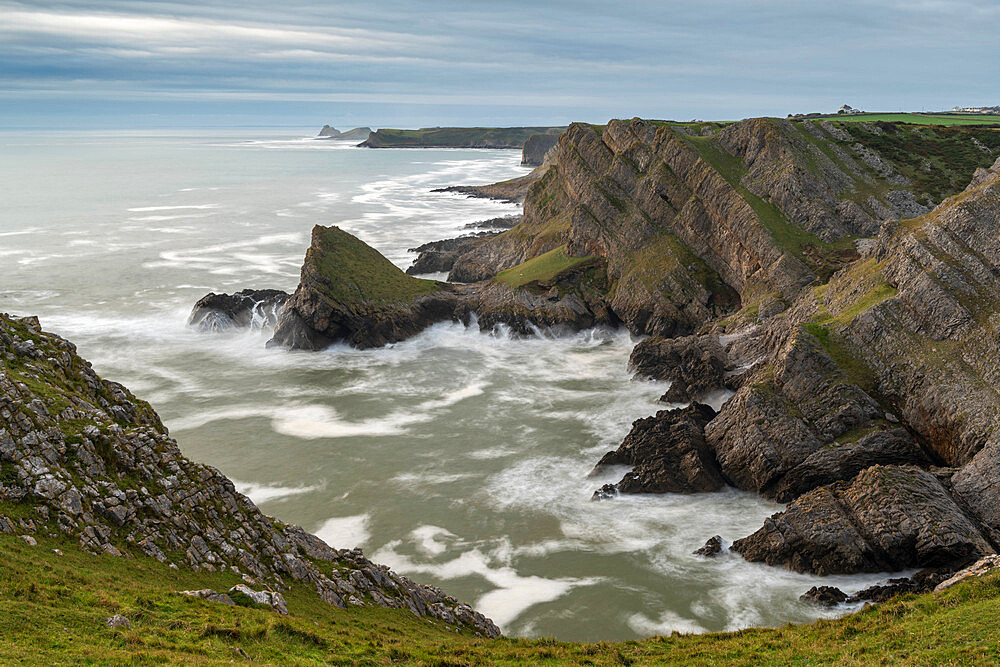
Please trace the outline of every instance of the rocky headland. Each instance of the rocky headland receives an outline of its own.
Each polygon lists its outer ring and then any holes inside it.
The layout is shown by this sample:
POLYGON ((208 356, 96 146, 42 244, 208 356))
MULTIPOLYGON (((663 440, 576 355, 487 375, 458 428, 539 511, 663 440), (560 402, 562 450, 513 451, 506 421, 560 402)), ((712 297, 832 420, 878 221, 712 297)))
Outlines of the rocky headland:
POLYGON ((530 138, 540 135, 549 135, 558 136, 566 127, 544 127, 511 127, 501 128, 479 127, 439 127, 410 130, 382 128, 369 134, 359 146, 370 148, 477 148, 500 149, 522 149, 530 138))
POLYGON ((340 131, 328 125, 324 125, 316 137, 320 139, 357 141, 367 139, 372 133, 372 129, 366 126, 354 128, 346 131, 340 131))
POLYGON ((338 607, 375 606, 400 609, 487 637, 499 636, 499 629, 488 619, 434 587, 420 585, 366 559, 359 549, 335 549, 298 527, 264 515, 253 502, 236 491, 232 482, 213 468, 186 460, 152 408, 119 384, 101 379, 70 342, 42 330, 36 318, 15 318, 0 313, 0 532, 18 535, 31 546, 44 537, 61 537, 76 541, 82 549, 109 559, 145 556, 177 568, 238 574, 246 582, 226 592, 186 591, 177 592, 231 605, 240 595, 286 614, 282 593, 292 582, 309 586, 322 601, 338 607))
POLYGON ((524 180, 524 218, 507 232, 440 245, 453 284, 412 279, 358 240, 335 228, 316 227, 299 288, 282 309, 273 343, 313 349, 341 340, 362 348, 401 340, 435 321, 477 319, 483 329, 502 322, 523 333, 547 326, 572 330, 597 324, 621 325, 641 337, 630 362, 638 375, 670 382, 663 400, 676 406, 636 422, 620 447, 596 463, 633 467, 620 482, 596 491, 595 498, 611 498, 620 493, 700 493, 731 486, 788 504, 756 532, 733 542, 731 549, 749 560, 820 574, 931 568, 935 572, 894 584, 896 591, 927 588, 949 573, 994 553, 1000 543, 1000 443, 994 427, 1000 414, 998 334, 1000 327, 1000 136, 988 128, 752 119, 730 124, 632 120, 570 125, 543 165, 524 180), (709 395, 729 396, 718 411, 700 403, 709 395), (361 266, 341 258, 341 247, 366 258, 361 266))

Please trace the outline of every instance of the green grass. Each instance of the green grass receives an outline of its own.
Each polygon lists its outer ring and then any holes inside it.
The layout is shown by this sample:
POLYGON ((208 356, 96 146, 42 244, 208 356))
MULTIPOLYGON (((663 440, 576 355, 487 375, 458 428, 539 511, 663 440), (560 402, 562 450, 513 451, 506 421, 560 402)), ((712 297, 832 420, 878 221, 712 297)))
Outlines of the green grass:
POLYGON ((413 665, 538 665, 581 664, 604 665, 705 664, 774 665, 841 664, 982 664, 1000 661, 1000 576, 993 575, 957 586, 945 593, 901 597, 844 618, 807 625, 703 635, 672 635, 641 641, 581 643, 539 639, 484 640, 458 633, 404 611, 362 606, 341 610, 325 604, 308 588, 299 585, 285 592, 290 613, 287 617, 256 607, 227 606, 175 594, 177 590, 207 588, 226 590, 240 580, 230 574, 172 570, 146 557, 126 559, 86 554, 76 546, 41 536, 38 547, 29 547, 15 536, 0 535, 3 567, 0 571, 0 662, 40 664, 223 664, 246 662, 247 658, 262 664, 413 665), (116 613, 130 618, 131 628, 113 630, 104 626, 104 619, 116 613))
POLYGON ((425 128, 414 130, 392 129, 378 129, 368 141, 373 145, 379 147, 474 147, 495 146, 513 148, 521 148, 529 136, 537 134, 559 134, 565 131, 565 127, 541 126, 543 127, 517 127, 499 128, 477 127, 447 127, 425 128))
POLYGON ((866 113, 857 115, 841 114, 828 116, 824 119, 848 122, 871 122, 878 121, 907 123, 911 124, 951 126, 958 125, 995 125, 1000 127, 1000 116, 992 115, 956 114, 898 113, 866 113))
POLYGON ((592 256, 576 257, 566 255, 566 246, 561 246, 555 249, 533 258, 521 264, 506 270, 495 276, 492 280, 506 285, 512 288, 518 288, 533 282, 547 282, 551 281, 564 272, 584 265, 594 260, 592 256))
POLYGON ((336 227, 317 227, 313 231, 313 243, 307 252, 306 264, 312 263, 324 280, 323 293, 325 297, 340 305, 366 304, 373 305, 407 302, 421 295, 430 293, 441 289, 442 284, 436 281, 413 278, 394 265, 376 250, 350 234, 336 227))

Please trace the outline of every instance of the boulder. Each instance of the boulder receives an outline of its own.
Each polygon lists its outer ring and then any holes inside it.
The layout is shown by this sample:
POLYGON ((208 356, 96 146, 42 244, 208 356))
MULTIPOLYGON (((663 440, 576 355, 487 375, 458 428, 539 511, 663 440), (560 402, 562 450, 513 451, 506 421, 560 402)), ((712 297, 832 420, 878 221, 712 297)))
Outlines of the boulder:
POLYGON ((708 557, 713 557, 720 553, 722 549, 722 539, 720 535, 715 535, 706 541, 705 545, 695 550, 692 554, 708 557))
POLYGON ((809 602, 826 607, 833 607, 845 602, 849 597, 837 587, 827 586, 814 586, 800 597, 801 600, 809 602))
POLYGON ((131 621, 126 617, 119 614, 116 614, 111 617, 108 617, 105 621, 106 626, 113 629, 124 628, 131 628, 131 621))
POLYGON ((630 432, 617 450, 609 452, 598 462, 594 472, 611 465, 630 465, 634 467, 613 488, 621 493, 691 493, 715 491, 723 487, 725 482, 704 439, 704 427, 716 414, 710 406, 695 403, 685 408, 660 411, 654 416, 635 421, 630 432))
POLYGON ((258 328, 276 325, 279 314, 289 296, 286 292, 272 289, 257 290, 245 289, 234 294, 222 294, 210 293, 196 302, 188 319, 188 325, 203 331, 220 331, 238 328, 258 328))

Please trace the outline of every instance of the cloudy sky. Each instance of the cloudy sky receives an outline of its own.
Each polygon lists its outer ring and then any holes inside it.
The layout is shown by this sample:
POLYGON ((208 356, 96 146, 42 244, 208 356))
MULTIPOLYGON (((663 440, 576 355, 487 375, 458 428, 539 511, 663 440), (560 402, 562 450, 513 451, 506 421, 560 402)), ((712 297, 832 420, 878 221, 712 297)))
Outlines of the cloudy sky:
POLYGON ((701 0, 697 1, 591 0, 419 0, 321 1, 281 0, 135 0, 0 2, 0 127, 141 127, 370 125, 377 126, 560 124, 574 119, 601 122, 611 117, 726 119, 835 109, 845 103, 870 110, 936 110, 956 105, 1000 104, 1000 3, 995 0, 701 0))

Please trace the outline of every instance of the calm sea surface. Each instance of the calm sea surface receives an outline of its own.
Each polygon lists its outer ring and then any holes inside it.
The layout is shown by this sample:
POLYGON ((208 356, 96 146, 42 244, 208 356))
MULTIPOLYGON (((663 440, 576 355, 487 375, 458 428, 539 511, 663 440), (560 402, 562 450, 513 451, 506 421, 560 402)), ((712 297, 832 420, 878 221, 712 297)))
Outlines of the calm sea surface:
POLYGON ((455 324, 438 324, 411 340, 380 350, 358 351, 341 346, 316 354, 263 349, 270 331, 209 335, 184 326, 193 303, 209 291, 232 292, 246 287, 294 290, 313 224, 338 225, 377 248, 401 268, 413 261, 408 247, 458 234, 465 223, 518 212, 513 205, 430 192, 434 187, 496 181, 525 173, 516 151, 454 150, 371 150, 277 133, 249 133, 0 135, 0 311, 39 315, 44 328, 73 340, 102 376, 121 382, 154 405, 187 457, 217 466, 268 513, 303 526, 339 548, 361 546, 369 557, 474 604, 512 635, 598 640, 809 621, 822 613, 797 597, 817 582, 852 588, 879 577, 809 577, 746 562, 732 555, 707 560, 690 554, 715 533, 730 541, 752 532, 780 506, 741 492, 631 497, 593 504, 594 489, 621 476, 585 477, 601 454, 618 446, 633 420, 656 412, 664 384, 631 380, 625 365, 634 340, 624 331, 590 330, 571 337, 520 340, 455 324))

